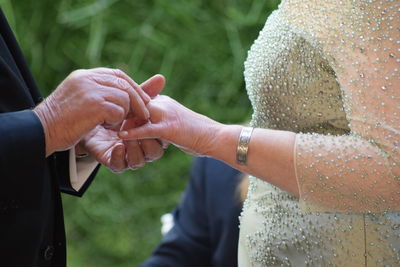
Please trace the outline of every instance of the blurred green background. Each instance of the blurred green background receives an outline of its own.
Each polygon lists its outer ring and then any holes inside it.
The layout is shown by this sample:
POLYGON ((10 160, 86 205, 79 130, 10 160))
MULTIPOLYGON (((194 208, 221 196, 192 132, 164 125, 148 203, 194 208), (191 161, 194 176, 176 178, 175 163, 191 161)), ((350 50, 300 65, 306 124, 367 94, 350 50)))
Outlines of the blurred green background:
MULTIPOLYGON (((278 0, 80 0, 0 0, 1 5, 14 31, 42 92, 47 96, 73 69, 106 66, 122 69, 140 83, 155 73, 161 73, 167 77, 167 86, 164 92, 190 108, 225 123, 240 123, 249 119, 251 115, 251 108, 245 90, 243 79, 243 63, 250 45, 257 36, 270 12, 277 7, 278 0)), ((137 171, 129 171, 117 176, 103 168, 84 197, 80 199, 63 195, 68 246, 68 266, 78 267, 123 266, 137 266, 149 255, 160 239, 160 216, 169 211, 176 205, 187 182, 187 175, 193 158, 170 146, 163 158, 137 171)))

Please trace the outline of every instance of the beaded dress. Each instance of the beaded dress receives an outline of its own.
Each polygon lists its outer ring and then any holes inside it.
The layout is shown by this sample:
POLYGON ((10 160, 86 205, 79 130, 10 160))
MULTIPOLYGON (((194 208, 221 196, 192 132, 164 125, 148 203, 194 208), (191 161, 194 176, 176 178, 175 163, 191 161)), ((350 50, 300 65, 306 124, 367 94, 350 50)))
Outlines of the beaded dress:
POLYGON ((300 194, 299 199, 259 179, 251 177, 248 195, 241 217, 239 249, 239 266, 400 266, 400 67, 400 0, 283 0, 278 9, 271 14, 249 52, 245 65, 246 88, 254 110, 252 125, 256 127, 293 131, 297 133, 294 154, 295 168, 300 194))

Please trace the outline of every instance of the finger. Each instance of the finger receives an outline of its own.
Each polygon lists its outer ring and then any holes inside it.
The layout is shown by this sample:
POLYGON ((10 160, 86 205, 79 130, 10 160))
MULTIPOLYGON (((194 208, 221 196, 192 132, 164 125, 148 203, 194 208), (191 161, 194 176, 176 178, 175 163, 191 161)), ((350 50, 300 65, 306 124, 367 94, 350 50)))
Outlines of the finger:
POLYGON ((149 121, 147 120, 140 119, 136 117, 132 117, 134 118, 130 118, 126 119, 122 125, 121 130, 125 130, 135 128, 143 125, 147 123, 149 121))
POLYGON ((127 165, 125 155, 125 146, 122 144, 117 144, 113 149, 111 153, 111 159, 110 157, 109 167, 113 172, 118 173, 124 171, 127 167, 127 165))
POLYGON ((93 70, 97 71, 95 72, 116 76, 123 79, 127 81, 138 94, 145 103, 146 104, 150 101, 150 97, 144 92, 136 82, 125 73, 121 70, 117 69, 103 68, 97 68, 93 70))
POLYGON ((117 124, 111 128, 108 128, 114 131, 115 132, 121 131, 122 130, 122 126, 124 122, 123 120, 121 123, 117 124))
POLYGON ((125 117, 125 110, 121 107, 120 106, 113 103, 111 102, 105 101, 102 103, 103 121, 101 124, 103 127, 108 128, 113 128, 115 127, 123 121, 125 117))
POLYGON ((110 102, 121 107, 124 111, 124 117, 128 116, 127 115, 130 111, 130 98, 128 93, 124 91, 120 90, 115 90, 114 91, 112 87, 105 86, 104 89, 105 90, 102 95, 103 99, 108 102, 110 102))
MULTIPOLYGON (((120 89, 128 94, 130 102, 130 111, 125 115, 130 116, 134 115, 133 114, 139 118, 147 120, 150 116, 145 103, 140 96, 137 91, 133 89, 130 83, 123 79, 112 75, 106 74, 102 75, 98 75, 91 78, 97 83, 106 86, 109 90, 111 97, 115 94, 116 90, 114 88, 120 89)), ((126 101, 127 98, 123 99, 126 101)))
POLYGON ((164 151, 162 146, 157 140, 151 139, 146 139, 144 140, 140 140, 141 149, 142 149, 144 156, 144 158, 146 162, 150 162, 154 161, 158 159, 163 155, 164 151))
MULTIPOLYGON (((164 153, 163 148, 167 146, 168 146, 166 141, 165 143, 160 140, 156 139, 144 139, 146 140, 141 140, 140 143, 142 150, 144 154, 145 161, 148 162, 154 161, 161 157, 164 153)), ((127 119, 129 120, 125 120, 121 128, 121 130, 126 130, 135 128, 141 126, 145 124, 145 122, 139 120, 131 119, 127 119)))
POLYGON ((159 74, 157 74, 147 80, 140 85, 144 92, 145 92, 152 98, 153 98, 159 94, 163 89, 165 85, 165 79, 163 75, 159 74))
POLYGON ((163 128, 158 124, 154 124, 148 123, 144 125, 133 129, 124 130, 118 133, 119 137, 122 139, 126 140, 145 139, 160 139, 161 137, 163 128))
POLYGON ((126 158, 128 166, 131 169, 137 169, 143 167, 145 164, 145 158, 143 152, 139 143, 137 140, 132 140, 128 141, 124 141, 124 144, 126 148, 126 158))

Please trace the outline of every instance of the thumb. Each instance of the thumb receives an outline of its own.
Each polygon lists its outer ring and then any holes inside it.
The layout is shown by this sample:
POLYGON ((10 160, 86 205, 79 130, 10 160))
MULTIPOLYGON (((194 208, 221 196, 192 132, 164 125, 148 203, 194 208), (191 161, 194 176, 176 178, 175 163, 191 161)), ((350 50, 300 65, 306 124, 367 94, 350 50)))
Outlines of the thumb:
POLYGON ((141 139, 156 139, 161 138, 162 127, 158 124, 154 124, 148 123, 139 127, 127 130, 122 130, 124 131, 119 132, 119 137, 124 140, 141 139))
POLYGON ((163 89, 165 85, 165 80, 164 76, 160 74, 157 74, 147 80, 141 84, 141 88, 152 98, 153 98, 159 94, 163 89))

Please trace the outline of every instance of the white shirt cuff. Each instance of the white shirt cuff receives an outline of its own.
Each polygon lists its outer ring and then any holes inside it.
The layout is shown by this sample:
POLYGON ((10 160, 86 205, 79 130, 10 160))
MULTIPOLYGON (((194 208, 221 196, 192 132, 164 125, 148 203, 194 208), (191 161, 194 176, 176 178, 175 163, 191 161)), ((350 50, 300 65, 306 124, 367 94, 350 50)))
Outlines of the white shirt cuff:
POLYGON ((75 153, 75 149, 74 147, 69 150, 69 161, 70 181, 71 185, 74 190, 79 191, 81 188, 85 183, 98 164, 98 163, 92 156, 84 157, 86 158, 77 159, 75 153))

